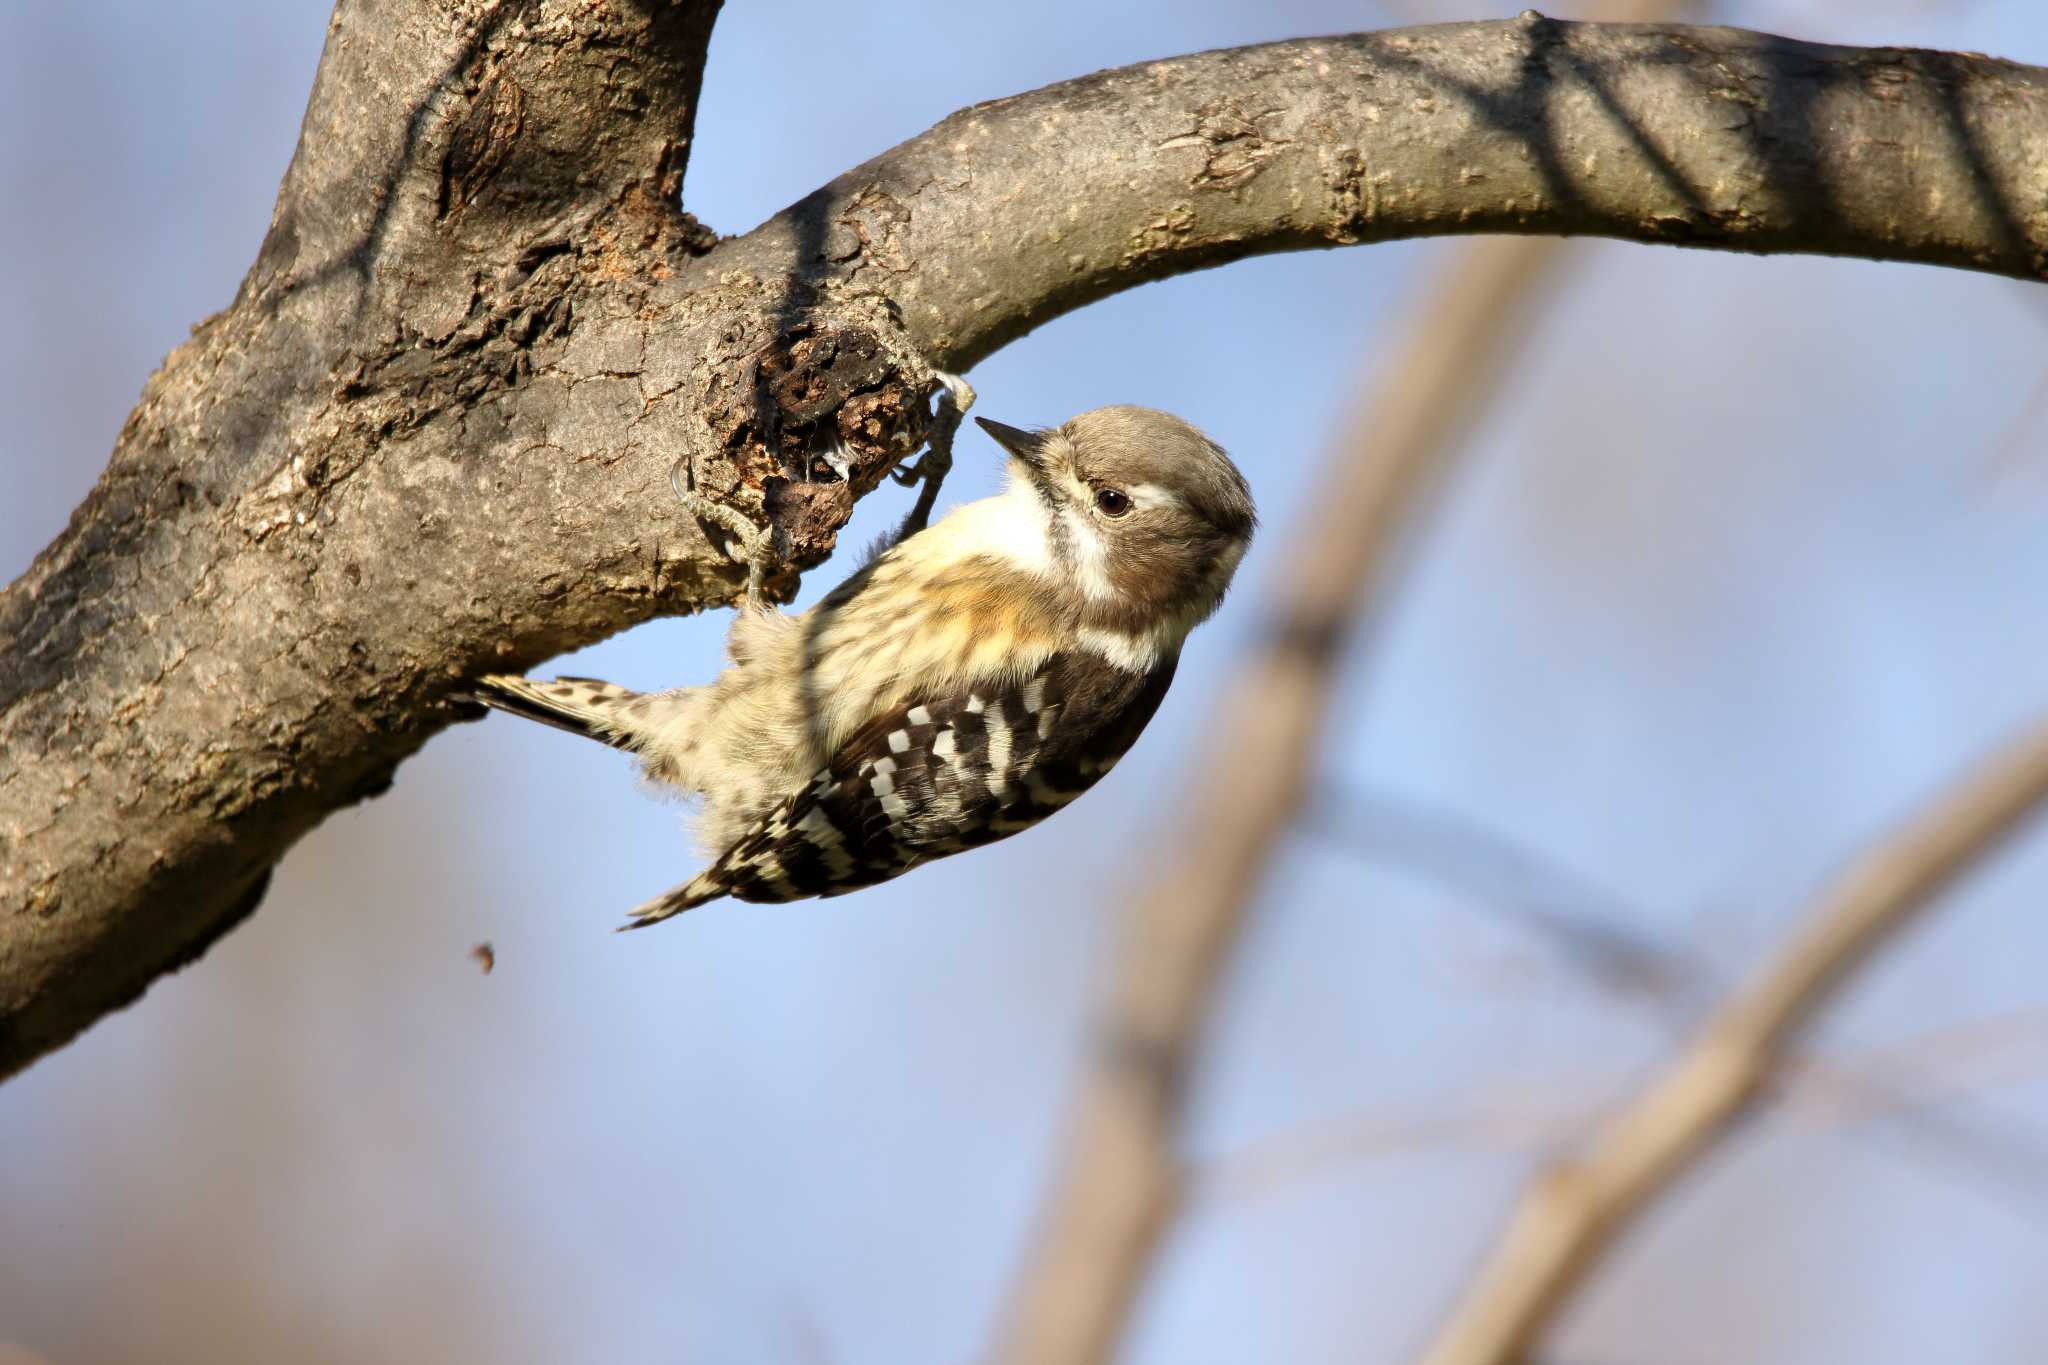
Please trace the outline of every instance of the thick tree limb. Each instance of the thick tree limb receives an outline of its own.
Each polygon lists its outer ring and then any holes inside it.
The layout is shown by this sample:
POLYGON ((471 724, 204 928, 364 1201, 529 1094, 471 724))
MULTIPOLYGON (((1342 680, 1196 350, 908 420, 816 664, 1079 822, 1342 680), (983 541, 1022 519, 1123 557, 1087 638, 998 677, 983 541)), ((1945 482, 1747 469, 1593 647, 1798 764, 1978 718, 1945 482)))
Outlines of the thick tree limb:
POLYGON ((1722 1006, 1671 1066, 1605 1128, 1582 1156, 1554 1165, 1534 1182, 1465 1298, 1423 1358, 1426 1365, 1511 1365, 1527 1356, 1574 1290, 1637 1215, 1735 1125, 1777 1071, 1795 1034, 1865 962, 2048 802, 2048 721, 1985 761, 1921 816, 1875 847, 1818 903, 1790 945, 1722 1006))
POLYGON ((438 697, 491 658, 536 658, 650 614, 658 600, 702 601, 724 589, 692 528, 659 521, 668 454, 633 459, 676 425, 639 381, 647 347, 614 326, 704 245, 675 204, 715 3, 610 6, 342 0, 266 242, 231 308, 202 324, 149 383, 100 482, 60 537, 0 600, 0 1076, 18 1068, 190 957, 252 907, 276 858, 322 815, 385 786, 395 765, 449 718, 438 697))
POLYGON ((961 369, 1044 320, 1135 283, 1268 252, 1452 233, 1588 235, 1759 252, 1815 252, 1933 263, 2039 279, 2048 274, 2048 73, 1979 56, 1808 45, 1736 29, 1677 25, 1569 24, 1527 15, 1520 21, 1445 25, 1211 52, 1114 70, 959 112, 924 135, 854 169, 740 242, 719 261, 770 275, 796 260, 852 262, 902 306, 906 325, 935 358, 961 369))
POLYGON ((958 369, 1051 316, 1128 285, 1251 253, 1446 232, 1590 233, 1771 251, 1829 251, 2040 276, 2048 255, 2048 74, 1981 58, 1817 47, 1730 30, 1493 23, 1298 42, 1149 63, 967 110, 818 192, 749 236, 717 245, 675 206, 715 0, 341 0, 270 236, 235 301, 168 358, 125 428, 103 481, 0 607, 0 1074, 24 1065, 197 952, 256 903, 265 871, 323 815, 370 792, 452 715, 444 699, 478 670, 523 666, 650 617, 726 600, 741 577, 667 493, 669 466, 685 457, 703 490, 780 527, 795 565, 821 560, 853 502, 921 438, 932 364, 958 369), (855 455, 850 482, 816 476, 809 452, 837 436, 855 455))

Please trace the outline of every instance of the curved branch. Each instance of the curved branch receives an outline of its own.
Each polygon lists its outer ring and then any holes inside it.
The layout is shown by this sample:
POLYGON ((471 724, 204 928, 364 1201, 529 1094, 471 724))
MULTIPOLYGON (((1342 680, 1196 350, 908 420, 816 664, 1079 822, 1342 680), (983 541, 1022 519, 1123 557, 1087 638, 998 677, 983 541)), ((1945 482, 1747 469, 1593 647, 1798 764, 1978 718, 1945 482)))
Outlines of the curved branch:
POLYGON ((2048 234, 2048 166, 2025 151, 2048 142, 2043 72, 1973 57, 1816 47, 1732 30, 1568 25, 1537 19, 1296 42, 1147 63, 967 110, 819 191, 748 236, 716 245, 674 203, 716 0, 341 0, 270 235, 232 307, 204 324, 150 382, 98 487, 0 607, 0 1076, 27 1064, 198 951, 255 905, 269 867, 325 814, 368 794, 453 714, 445 699, 476 671, 526 665, 648 618, 726 600, 741 576, 667 493, 674 462, 746 516, 780 523, 797 567, 823 559, 854 502, 923 437, 932 364, 958 369, 1059 312, 1139 282, 1264 251, 1448 232, 1592 233, 1772 251, 1831 251, 2040 276, 2048 234), (809 451, 834 438, 854 452, 851 479, 816 475, 809 451))
POLYGON ((1138 283, 1262 253, 1453 233, 1584 235, 1765 253, 1821 253, 1944 265, 2036 279, 2048 274, 2048 72, 1974 55, 1816 45, 1732 28, 1556 22, 1530 13, 1518 21, 1453 24, 1215 51, 1112 70, 968 109, 837 179, 718 255, 716 269, 802 273, 887 290, 936 361, 961 369, 1054 316, 1138 283))

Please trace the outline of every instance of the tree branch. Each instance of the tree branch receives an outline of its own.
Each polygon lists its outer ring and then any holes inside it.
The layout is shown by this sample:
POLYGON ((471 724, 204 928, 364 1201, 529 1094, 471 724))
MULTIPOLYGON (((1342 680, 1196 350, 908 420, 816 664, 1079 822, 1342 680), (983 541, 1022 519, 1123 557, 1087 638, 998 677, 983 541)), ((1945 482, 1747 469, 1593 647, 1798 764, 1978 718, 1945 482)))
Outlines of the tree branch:
MULTIPOLYGON (((1996 1192, 2004 1206, 2043 1205, 2039 1176, 2048 1149, 2026 1129, 1964 1120, 1936 1108, 1985 1083, 1967 1067, 2010 1051, 2026 1054, 2035 1076, 2048 1038, 2043 1009, 2034 1007, 1938 1030, 1847 1056, 1810 1054, 1788 1056, 1762 1093, 1794 1121, 1819 1132, 1878 1122, 1902 1124, 1900 1135, 1914 1140, 1913 1154, 1936 1159, 1944 1171, 1996 1192), (1941 1066, 1946 1057, 1921 1057, 1922 1052, 1951 1054, 1964 1066, 1941 1066)), ((1410 1112, 1361 1111, 1263 1138, 1206 1162, 1194 1174, 1197 1200, 1214 1208, 1272 1196, 1339 1169, 1423 1149, 1458 1147, 1534 1153, 1565 1143, 1592 1127, 1613 1105, 1599 1098, 1608 1077, 1522 1077, 1513 1085, 1410 1112)))
POLYGON ((1714 1015, 1672 1066, 1606 1127, 1583 1157, 1555 1165, 1532 1184, 1495 1251, 1423 1360, 1429 1365, 1512 1365, 1534 1349, 1552 1319, 1631 1221, 1731 1128, 1774 1076, 1793 1037, 1855 971, 1968 871, 2002 845, 2048 798, 2048 721, 1995 754, 1923 814, 1873 849, 1818 903, 1793 941, 1714 1015))
POLYGON ((602 6, 342 0, 268 236, 232 307, 199 326, 150 381, 99 483, 59 538, 0 599, 0 1076, 13 1071, 197 953, 256 904, 270 866, 323 815, 387 785, 395 765, 449 719, 439 696, 502 652, 534 658, 645 616, 666 595, 710 596, 728 582, 691 528, 667 526, 668 551, 647 544, 648 508, 668 503, 665 457, 625 458, 662 429, 637 383, 606 368, 641 369, 643 348, 604 326, 705 245, 675 202, 716 1, 602 6))
POLYGON ((1974 55, 1816 45, 1729 28, 1660 24, 1580 24, 1526 15, 1518 21, 1451 24, 1216 51, 1113 70, 965 110, 820 189, 726 251, 714 267, 776 275, 795 261, 887 290, 932 358, 961 369, 1051 317, 1137 283, 1262 253, 1455 233, 1582 235, 1743 251, 1825 253, 1938 264, 2038 279, 2048 275, 2048 165, 2033 151, 2048 132, 2048 72, 1974 55))
POLYGON ((231 308, 204 323, 150 381, 98 487, 0 605, 0 1072, 13 1072, 195 954, 256 903, 267 869, 325 814, 387 785, 394 767, 454 715, 445 698, 479 670, 525 666, 651 617, 726 601, 742 577, 667 492, 679 457, 705 492, 782 529, 794 567, 822 560, 854 503, 922 439, 933 364, 956 370, 1063 310, 1139 282, 1253 253, 1442 232, 1602 233, 1644 240, 1926 261, 2038 277, 2048 236, 2044 73, 1983 58, 1815 47, 1731 30, 1494 23, 1297 42, 1148 63, 970 109, 826 187, 746 237, 717 244, 675 204, 716 0, 341 0, 269 237, 231 308), (850 479, 818 474, 810 453, 836 439, 854 453, 850 479))

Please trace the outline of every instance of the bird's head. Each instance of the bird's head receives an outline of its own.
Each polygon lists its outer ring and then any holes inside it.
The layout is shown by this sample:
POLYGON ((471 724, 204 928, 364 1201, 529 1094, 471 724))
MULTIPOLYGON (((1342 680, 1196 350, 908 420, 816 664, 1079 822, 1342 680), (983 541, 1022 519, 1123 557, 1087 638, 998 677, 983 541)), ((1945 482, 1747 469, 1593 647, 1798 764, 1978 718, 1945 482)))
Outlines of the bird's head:
POLYGON ((1057 572, 1081 594, 1087 618, 1109 630, 1156 635, 1173 646, 1219 605, 1257 524, 1249 485, 1226 453, 1191 424, 1164 412, 1137 406, 1110 406, 1083 413, 1054 428, 1030 432, 981 418, 978 422, 1010 455, 1012 498, 1030 497, 1043 518, 1046 544, 1057 572))

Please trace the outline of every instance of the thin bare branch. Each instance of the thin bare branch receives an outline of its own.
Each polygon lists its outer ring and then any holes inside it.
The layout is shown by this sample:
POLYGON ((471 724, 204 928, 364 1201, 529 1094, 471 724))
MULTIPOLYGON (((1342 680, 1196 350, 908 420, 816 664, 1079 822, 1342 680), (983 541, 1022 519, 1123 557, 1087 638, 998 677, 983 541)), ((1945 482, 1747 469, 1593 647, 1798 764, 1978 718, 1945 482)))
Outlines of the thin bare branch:
MULTIPOLYGON (((1833 1130, 1880 1122, 1897 1127, 1914 1155, 1995 1190, 2008 1205, 2019 1199, 2048 1212, 2048 1147, 2039 1135, 2013 1124, 1992 1125, 1962 1118, 1941 1108, 1986 1087, 2037 1077, 2048 1067, 2048 1006, 2035 1006, 1939 1029, 1844 1055, 1791 1056, 1771 1080, 1767 1097, 1790 1120, 1812 1129, 1833 1130)), ((1470 1097, 1396 1113, 1362 1109, 1265 1137, 1207 1160, 1192 1175, 1192 1197, 1212 1207, 1263 1198, 1348 1167, 1427 1146, 1483 1147, 1516 1152, 1542 1152, 1588 1130, 1613 1108, 1613 1077, 1588 1074, 1515 1080, 1470 1097)))
POLYGON ((1325 783, 1304 817, 1303 828, 1336 849, 1401 869, 1463 894, 1461 900, 1535 936, 1574 970, 1604 992, 1652 1004, 1664 1021, 1671 1022, 1711 984, 1712 969, 1703 955, 1657 937, 1640 911, 1556 861, 1458 812, 1349 785, 1325 783))
POLYGON ((1609 1124, 1581 1157, 1554 1165, 1531 1184, 1497 1248, 1422 1360, 1428 1365, 1511 1365, 1535 1349, 1551 1321, 1629 1223, 1733 1126, 1777 1072, 1790 1039, 1853 973, 1963 875, 2002 845, 2048 797, 2048 720, 2000 751, 1848 870, 1808 916, 1793 941, 1715 1014, 1664 1074, 1609 1124))
MULTIPOLYGON (((1645 928, 1646 916, 1542 854, 1456 813, 1356 790, 1324 787, 1307 826, 1340 847, 1442 883, 1476 906, 1536 935, 1593 989, 1642 1010, 1673 1038, 1680 1038, 1728 988, 1728 975, 1697 947, 1664 941, 1645 928)), ((1848 1056, 1814 1054, 1791 1059, 1773 1080, 1771 1097, 1790 1112, 1832 1126, 1881 1118, 1888 1149, 2038 1209, 2048 1200, 2043 1140, 2012 1125, 1980 1120, 1943 1107, 1943 1100, 2003 1075, 2031 1074, 2048 1054, 2048 1016, 2039 1007, 1981 1019, 1848 1056)), ((1340 1162, 1355 1161, 1432 1133, 1446 1140, 1494 1140, 1520 1133, 1537 1147, 1587 1128, 1605 1107, 1588 1099, 1603 1087, 1590 1078, 1578 1085, 1547 1082, 1533 1095, 1514 1090, 1413 1118, 1360 1113, 1275 1138, 1203 1169, 1203 1188, 1272 1188, 1340 1162)))

